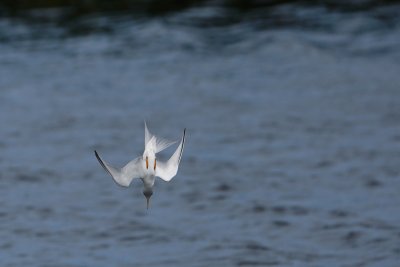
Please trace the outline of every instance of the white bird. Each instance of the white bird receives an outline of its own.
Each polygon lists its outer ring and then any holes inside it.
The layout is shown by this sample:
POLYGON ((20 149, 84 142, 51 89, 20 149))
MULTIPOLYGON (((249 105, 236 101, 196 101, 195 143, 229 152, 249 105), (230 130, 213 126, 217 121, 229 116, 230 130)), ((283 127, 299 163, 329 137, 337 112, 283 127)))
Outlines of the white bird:
POLYGON ((97 158, 102 167, 109 173, 117 184, 124 187, 128 187, 134 178, 139 178, 142 180, 144 187, 143 193, 147 200, 147 210, 149 206, 149 200, 153 193, 153 187, 155 180, 155 175, 165 181, 170 181, 177 173, 184 146, 186 129, 184 129, 183 135, 180 143, 176 150, 169 160, 165 162, 158 161, 156 157, 157 153, 165 149, 176 142, 157 137, 150 133, 145 122, 145 149, 142 156, 135 159, 129 162, 121 169, 113 167, 102 159, 99 155, 96 150, 94 151, 97 158))

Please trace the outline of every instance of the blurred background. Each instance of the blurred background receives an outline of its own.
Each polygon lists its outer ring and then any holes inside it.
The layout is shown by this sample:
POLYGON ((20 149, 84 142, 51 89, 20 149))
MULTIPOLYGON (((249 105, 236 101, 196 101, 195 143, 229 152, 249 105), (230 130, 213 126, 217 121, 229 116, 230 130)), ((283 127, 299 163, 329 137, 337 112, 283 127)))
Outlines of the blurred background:
MULTIPOLYGON (((400 1, 356 0, 352 1, 194 0, 171 1, 151 0, 2 0, 0 8, 0 266, 122 266, 397 266, 400 260, 400 1), (110 163, 121 166, 144 151, 144 118, 153 134, 170 139, 179 139, 185 126, 187 130, 186 145, 178 175, 169 184, 158 179, 149 211, 143 198, 141 181, 135 181, 128 190, 116 186, 94 157, 94 148, 110 163)), ((159 159, 167 159, 174 151, 175 146, 161 153, 159 159)))

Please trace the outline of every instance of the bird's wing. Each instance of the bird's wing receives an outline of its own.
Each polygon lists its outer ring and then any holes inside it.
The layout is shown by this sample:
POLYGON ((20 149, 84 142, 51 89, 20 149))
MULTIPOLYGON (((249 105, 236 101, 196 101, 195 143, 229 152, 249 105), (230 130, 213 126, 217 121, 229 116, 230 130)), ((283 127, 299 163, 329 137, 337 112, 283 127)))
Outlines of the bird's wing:
POLYGON ((103 160, 101 158, 97 152, 96 150, 95 153, 96 157, 101 165, 112 177, 117 184, 124 187, 128 187, 133 179, 135 178, 139 178, 141 177, 143 172, 142 167, 140 163, 140 157, 137 158, 133 160, 128 163, 121 169, 120 169, 113 167, 107 163, 103 160))
POLYGON ((176 141, 171 141, 163 138, 157 137, 151 133, 150 132, 148 129, 146 122, 145 123, 145 150, 148 149, 154 151, 154 153, 157 153, 176 143, 176 141))
POLYGON ((167 162, 161 162, 157 161, 157 166, 155 175, 159 177, 163 180, 166 181, 170 181, 176 174, 178 170, 179 164, 181 159, 185 141, 185 135, 186 129, 185 129, 180 143, 178 147, 174 153, 167 162))

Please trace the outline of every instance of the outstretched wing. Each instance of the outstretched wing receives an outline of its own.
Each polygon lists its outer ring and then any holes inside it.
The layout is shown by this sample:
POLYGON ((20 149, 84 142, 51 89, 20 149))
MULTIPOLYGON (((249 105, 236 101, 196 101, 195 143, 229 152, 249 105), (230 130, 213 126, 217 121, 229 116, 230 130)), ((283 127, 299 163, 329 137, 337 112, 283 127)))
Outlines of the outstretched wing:
POLYGON ((154 153, 157 153, 165 149, 175 143, 177 142, 175 141, 171 141, 163 138, 157 137, 151 133, 150 132, 148 129, 146 122, 144 122, 145 124, 145 149, 154 151, 154 153))
POLYGON ((96 156, 96 157, 101 165, 112 177, 117 184, 124 187, 128 187, 133 179, 135 178, 139 178, 141 177, 143 173, 142 166, 140 162, 140 157, 137 158, 131 161, 127 164, 121 169, 120 169, 113 167, 107 163, 103 160, 101 158, 97 152, 98 151, 94 151, 96 156))
POLYGON ((157 166, 155 175, 161 178, 162 180, 166 181, 170 181, 177 173, 179 165, 181 159, 185 141, 185 135, 186 129, 185 129, 180 143, 178 147, 174 153, 166 163, 157 161, 157 166))

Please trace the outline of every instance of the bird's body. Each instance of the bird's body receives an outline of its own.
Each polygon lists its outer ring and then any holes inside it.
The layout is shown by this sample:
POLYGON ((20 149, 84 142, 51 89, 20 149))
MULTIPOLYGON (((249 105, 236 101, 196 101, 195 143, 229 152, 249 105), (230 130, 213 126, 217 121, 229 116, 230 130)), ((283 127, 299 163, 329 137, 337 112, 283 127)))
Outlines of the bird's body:
POLYGON ((139 178, 142 180, 144 188, 143 193, 147 200, 147 208, 149 203, 149 200, 152 194, 156 175, 165 181, 170 181, 177 173, 184 146, 185 136, 185 130, 180 143, 174 154, 170 158, 167 162, 162 162, 157 160, 156 155, 159 152, 165 149, 174 143, 161 138, 156 137, 149 132, 145 123, 145 149, 142 156, 135 159, 126 164, 123 168, 119 169, 113 167, 100 158, 96 150, 95 154, 99 162, 102 166, 112 177, 117 184, 124 187, 128 187, 134 178, 139 178))

